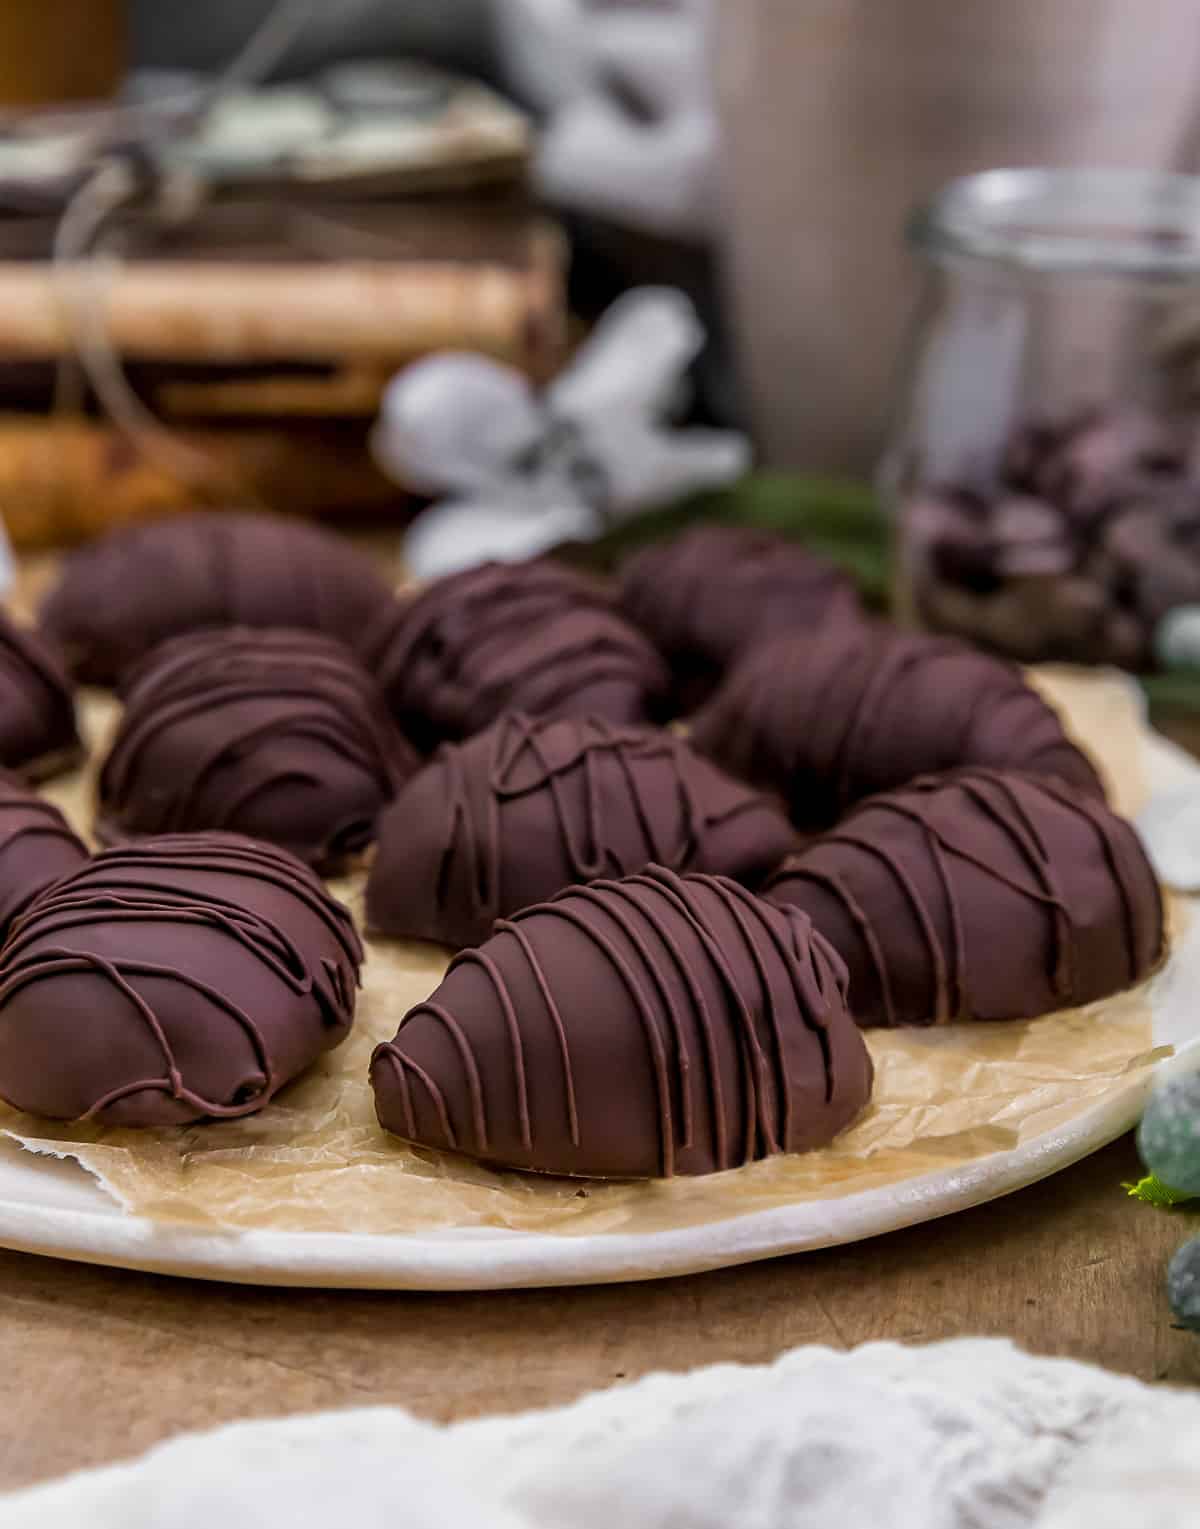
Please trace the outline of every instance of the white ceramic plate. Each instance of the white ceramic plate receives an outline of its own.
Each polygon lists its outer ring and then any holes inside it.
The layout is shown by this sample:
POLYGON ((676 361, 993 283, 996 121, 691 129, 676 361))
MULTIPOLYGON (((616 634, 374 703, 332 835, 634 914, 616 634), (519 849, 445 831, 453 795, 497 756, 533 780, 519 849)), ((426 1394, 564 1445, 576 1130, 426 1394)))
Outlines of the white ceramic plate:
MULTIPOLYGON (((76 1163, 33 1156, 11 1142, 0 1142, 0 1246, 112 1266, 246 1283, 396 1289, 480 1289, 620 1281, 677 1275, 851 1242, 969 1208, 1031 1184, 1083 1158, 1129 1130, 1142 1111, 1150 1082, 1143 1074, 1118 1094, 1081 1111, 1070 1123, 1008 1151, 989 1155, 960 1170, 931 1172, 896 1185, 830 1200, 779 1207, 716 1223, 644 1235, 603 1234, 562 1237, 486 1228, 398 1235, 210 1231, 187 1228, 129 1215, 76 1163)), ((1180 1051, 1200 1040, 1200 919, 1159 978, 1154 1039, 1180 1051)), ((1155 802, 1190 785, 1200 794, 1200 767, 1183 751, 1152 734, 1144 756, 1155 802)))

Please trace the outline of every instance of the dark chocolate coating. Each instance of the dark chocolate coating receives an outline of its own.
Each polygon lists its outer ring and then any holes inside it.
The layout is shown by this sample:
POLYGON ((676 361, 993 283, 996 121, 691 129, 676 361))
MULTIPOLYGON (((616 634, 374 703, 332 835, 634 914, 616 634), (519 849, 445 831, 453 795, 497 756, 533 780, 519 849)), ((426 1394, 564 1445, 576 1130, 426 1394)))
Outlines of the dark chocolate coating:
POLYGON ((730 880, 651 868, 643 874, 573 889, 501 923, 485 946, 458 954, 438 989, 405 1017, 395 1039, 376 1048, 370 1069, 380 1123, 406 1140, 516 1168, 592 1177, 654 1177, 715 1172, 779 1152, 798 1152, 826 1144, 856 1116, 869 1098, 873 1067, 845 1000, 845 968, 835 952, 796 911, 773 908, 730 880))
POLYGON ((591 578, 545 559, 518 564, 488 564, 437 580, 395 611, 370 642, 373 663, 401 729, 428 753, 441 741, 465 738, 485 728, 507 711, 521 711, 534 716, 597 716, 619 724, 651 721, 669 684, 665 664, 646 639, 617 613, 607 592, 591 578))
POLYGON ((34 793, 17 778, 0 771, 0 944, 6 938, 12 922, 50 885, 77 868, 89 859, 89 852, 57 808, 34 793))
POLYGON ((1128 408, 1093 408, 1059 421, 1031 419, 1017 428, 1004 448, 995 476, 970 469, 959 481, 922 483, 901 507, 897 552, 913 611, 928 629, 956 633, 985 648, 1018 659, 1113 664, 1140 671, 1158 665, 1156 630, 1168 610, 1200 601, 1200 494, 1188 448, 1194 431, 1180 419, 1128 408))
POLYGON ((321 1053, 343 1041, 352 1023, 362 950, 349 914, 301 862, 277 847, 226 833, 169 836, 103 852, 41 896, 14 927, 0 959, 0 1095, 19 1109, 60 1119, 90 1118, 121 1126, 158 1126, 252 1114, 321 1053))
POLYGON ((114 684, 130 665, 164 639, 199 628, 234 625, 312 629, 330 634, 355 647, 393 597, 366 557, 339 537, 315 527, 264 515, 205 510, 115 531, 71 554, 41 611, 42 626, 61 648, 73 672, 83 681, 114 684))
POLYGON ((1106 513, 1119 496, 1182 479, 1187 467, 1187 436, 1165 419, 1139 409, 1102 409, 1096 408, 1054 426, 1028 427, 1017 433, 1009 447, 1005 464, 1015 481, 1027 481, 1034 491, 1062 509, 1073 521, 1087 523, 1106 513))
POLYGON ((853 582, 838 568, 789 539, 767 532, 730 526, 700 526, 676 538, 652 544, 631 556, 621 568, 621 601, 626 614, 664 653, 672 665, 683 712, 698 706, 719 683, 725 670, 753 645, 783 634, 816 631, 831 623, 856 620, 863 614, 853 582))
POLYGON ((726 776, 673 733, 588 719, 533 719, 512 714, 461 745, 444 745, 423 772, 411 781, 381 817, 377 850, 367 888, 367 922, 382 932, 464 946, 486 940, 496 919, 552 896, 575 883, 634 873, 655 862, 676 871, 712 872, 754 885, 778 865, 795 844, 795 834, 777 805, 726 776))
POLYGON ((394 727, 378 687, 345 645, 320 633, 291 630, 218 628, 185 634, 158 646, 125 676, 125 713, 98 778, 99 836, 109 843, 141 835, 222 828, 277 843, 319 869, 330 872, 371 842, 377 813, 420 763, 416 754, 394 727))
POLYGON ((693 723, 690 741, 736 776, 784 795, 798 826, 819 830, 833 824, 851 804, 876 792, 900 786, 923 774, 973 765, 1054 775, 1103 800, 1103 785, 1089 759, 1067 738, 1056 712, 1026 683, 1017 667, 949 639, 900 632, 882 625, 845 623, 808 638, 783 638, 753 651, 693 723))
POLYGON ((1032 1017, 1106 997, 1143 979, 1164 953, 1163 905, 1157 882, 1133 828, 1094 796, 1049 778, 975 769, 926 778, 863 803, 831 832, 787 861, 762 894, 769 902, 802 909, 848 963, 853 1012, 860 1023, 871 1026, 1032 1017))
POLYGON ((74 766, 81 754, 81 744, 77 730, 72 688, 52 649, 33 632, 20 627, 6 614, 0 611, 0 765, 34 782, 74 766))

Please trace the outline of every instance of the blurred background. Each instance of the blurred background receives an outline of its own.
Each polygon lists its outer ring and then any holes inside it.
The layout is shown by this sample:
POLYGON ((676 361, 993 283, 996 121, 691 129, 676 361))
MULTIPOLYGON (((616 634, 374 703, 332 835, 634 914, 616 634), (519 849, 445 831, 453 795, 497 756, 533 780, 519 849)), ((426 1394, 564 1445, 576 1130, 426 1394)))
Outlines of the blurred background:
POLYGON ((749 521, 796 534, 853 569, 875 601, 1013 656, 1121 664, 1187 698, 1200 651, 1200 500, 1191 421, 1200 369, 1200 197, 1191 178, 1200 142, 1200 0, 914 0, 890 8, 862 0, 215 0, 9 0, 0 10, 0 513, 17 548, 59 547, 118 524, 204 504, 244 504, 360 526, 418 527, 407 547, 415 574, 551 549, 598 562, 696 516, 749 521))

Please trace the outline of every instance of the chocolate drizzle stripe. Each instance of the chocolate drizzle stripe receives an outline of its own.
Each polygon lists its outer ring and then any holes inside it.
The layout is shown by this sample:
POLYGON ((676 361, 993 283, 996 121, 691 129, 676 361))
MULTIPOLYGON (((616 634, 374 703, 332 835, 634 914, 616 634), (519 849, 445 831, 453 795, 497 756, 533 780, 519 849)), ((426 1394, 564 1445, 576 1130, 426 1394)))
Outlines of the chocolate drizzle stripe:
MULTIPOLYGON (((322 783, 321 777, 313 772, 292 767, 285 770, 278 770, 258 780, 246 782, 244 788, 232 794, 214 814, 210 825, 213 829, 235 831, 239 815, 257 799, 268 796, 286 786, 293 784, 318 790, 322 783)), ((188 825, 194 818, 182 813, 175 813, 175 825, 188 825)), ((234 749, 222 750, 222 758, 235 759, 238 752, 234 749)), ((304 730, 292 730, 293 738, 303 738, 304 730)))
POLYGON ((522 1145, 529 1149, 532 1145, 528 1095, 528 1082, 522 1037, 516 1013, 503 976, 492 959, 486 952, 477 949, 463 951, 455 958, 458 965, 476 964, 484 971, 492 985, 498 1001, 508 1035, 513 1068, 517 1109, 522 1145))
POLYGON ((447 776, 445 795, 449 820, 449 831, 446 835, 437 873, 435 900, 439 910, 445 909, 451 901, 451 887, 456 860, 461 854, 468 861, 464 882, 469 891, 472 915, 492 921, 499 911, 499 816, 494 797, 488 800, 484 847, 476 836, 461 752, 451 744, 440 749, 436 762, 447 776))
POLYGON ((184 1087, 178 1064, 156 1014, 127 981, 128 975, 157 977, 180 984, 196 992, 230 1016, 250 1041, 270 1093, 280 1081, 272 1068, 261 1032, 249 1015, 212 986, 178 969, 147 961, 122 959, 119 965, 91 952, 81 952, 65 946, 50 946, 41 951, 35 965, 14 968, 11 952, 6 950, 5 965, 10 974, 0 985, 0 1007, 21 989, 56 975, 86 971, 98 971, 127 1001, 151 1031, 163 1055, 167 1071, 166 1079, 135 1080, 103 1095, 91 1105, 83 1118, 93 1118, 114 1098, 145 1091, 170 1092, 171 1096, 194 1105, 205 1114, 221 1118, 235 1118, 255 1111, 261 1104, 255 1097, 236 1105, 210 1100, 184 1087))
MULTIPOLYGON (((771 981, 760 949, 750 934, 742 914, 721 888, 718 893, 742 936, 755 971, 764 1000, 764 1015, 772 1038, 775 1075, 773 1091, 766 1086, 769 1073, 766 1054, 754 1031, 752 1018, 747 1007, 748 1032, 754 1036, 754 1076, 756 1084, 747 1117, 756 1123, 760 1140, 747 1153, 746 1162, 755 1156, 778 1152, 787 1138, 787 1120, 774 1118, 786 1093, 783 1058, 783 1044, 777 1009, 771 990, 771 981)), ((708 936, 719 950, 719 938, 709 926, 708 936)), ((774 942, 774 930, 770 934, 774 942)))
MULTIPOLYGON (((669 934, 654 908, 633 897, 631 877, 626 884, 627 891, 614 881, 597 881, 588 888, 573 888, 574 894, 601 907, 630 941, 656 991, 670 1034, 678 1087, 676 1146, 684 1150, 693 1144, 692 1062, 679 1010, 672 1002, 663 971, 639 923, 648 925, 650 930, 675 957, 669 934), (627 901, 632 907, 622 906, 627 901)), ((701 989, 677 959, 677 966, 690 992, 707 1053, 713 1057, 711 1017, 701 989)), ((662 1131, 674 1131, 670 1118, 663 1117, 662 1131)), ((616 960, 615 951, 609 958, 616 960)))
MULTIPOLYGON (((10 970, 18 966, 19 954, 34 938, 41 939, 51 930, 78 929, 126 923, 145 923, 169 919, 170 923, 207 925, 222 930, 265 965, 298 996, 312 994, 315 985, 299 950, 276 924, 245 911, 232 918, 218 909, 200 905, 182 906, 109 896, 82 899, 62 895, 53 889, 40 900, 37 920, 28 922, 14 933, 5 949, 5 967, 10 970)), ((7 994, 7 983, 0 983, 0 1004, 7 994)))
POLYGON ((1164 922, 1161 895, 1132 829, 1098 798, 1052 777, 976 769, 922 778, 905 788, 869 799, 838 827, 787 862, 765 890, 769 901, 817 909, 805 896, 805 884, 832 896, 849 922, 839 937, 852 970, 851 996, 866 993, 863 1023, 923 1023, 970 1017, 1017 1017, 1085 1003, 1140 980, 1162 955, 1164 922), (978 900, 991 885, 1012 929, 996 929, 996 939, 1008 938, 1016 966, 1004 971, 980 949, 968 950, 964 919, 970 911, 977 940, 986 928, 978 900), (925 955, 924 965, 888 921, 895 903, 884 886, 893 886, 913 913, 925 955), (1024 985, 1031 997, 1025 1005, 1020 974, 1031 960, 1037 964, 1024 985), (888 818, 907 828, 886 830, 888 818), (854 972, 873 974, 864 985, 854 972), (862 948, 847 940, 847 926, 862 948))
POLYGON ((664 692, 667 680, 665 665, 644 637, 618 614, 612 600, 588 579, 561 566, 534 564, 486 565, 439 581, 401 606, 390 623, 377 627, 368 646, 395 713, 430 748, 438 738, 463 737, 483 729, 507 709, 541 713, 590 709, 579 697, 592 689, 614 689, 596 701, 617 715, 640 716, 647 698, 664 692))
POLYGON ((496 933, 505 932, 515 939, 529 967, 555 1030, 561 1061, 569 1127, 569 1139, 572 1145, 578 1147, 580 1143, 577 1097, 567 1034, 560 1009, 549 987, 544 970, 539 962, 527 937, 518 924, 511 920, 499 920, 496 926, 496 933))
MULTIPOLYGON (((661 1173, 665 1177, 673 1176, 675 1169, 675 1142, 669 1064, 658 1022, 637 978, 619 951, 600 931, 593 929, 577 909, 564 902, 550 902, 522 912, 517 918, 524 918, 535 912, 567 922, 598 948, 620 977, 634 1004, 651 1059, 658 1110, 661 1173)), ((590 887, 572 889, 571 896, 581 901, 596 904, 606 913, 611 912, 605 900, 598 895, 598 890, 610 884, 598 883, 590 887)), ((666 1019, 677 1024, 677 1017, 670 1012, 666 1019)), ((680 1079, 686 1078, 686 1069, 679 1068, 680 1079)), ((681 1048, 676 1030, 676 1055, 681 1048)), ((655 968, 650 966, 650 975, 657 980, 655 968)))
MULTIPOLYGON (((832 1099, 835 1088, 832 1051, 829 1046, 829 1001, 819 983, 813 989, 805 984, 810 972, 803 960, 788 959, 799 950, 795 914, 789 914, 789 923, 792 928, 792 951, 787 950, 782 931, 775 927, 774 920, 757 919, 789 977, 796 1008, 821 1048, 821 1058, 825 1082, 825 1099, 832 1099)), ((775 1108, 781 1117, 778 1127, 778 1145, 768 1150, 785 1151, 792 1135, 792 1094, 787 1086, 787 1065, 780 1011, 772 1000, 767 1007, 775 1053, 777 1072, 775 1108)), ((746 914, 755 910, 743 888, 722 887, 722 895, 727 901, 754 961, 764 994, 770 995, 770 977, 757 942, 751 934, 746 914), (743 901, 744 913, 735 912, 734 897, 743 901)), ((813 955, 812 976, 817 979, 816 963, 820 950, 813 955)))
POLYGON ((858 795, 853 784, 861 756, 873 757, 872 741, 880 722, 880 697, 887 694, 902 683, 905 670, 910 667, 902 653, 889 655, 881 644, 877 644, 860 671, 864 682, 851 711, 847 732, 843 740, 837 767, 837 801, 843 809, 858 795))
MULTIPOLYGON (((669 882, 647 875, 627 878, 626 886, 651 887, 667 898, 697 935, 703 949, 729 997, 736 1020, 735 1031, 741 1053, 741 1079, 746 1133, 741 1161, 752 1160, 758 1130, 765 1071, 765 1057, 754 1028, 749 1006, 725 960, 718 940, 711 928, 669 882)), ((670 944, 671 933, 657 912, 644 909, 665 944, 670 944)), ((700 1019, 706 1035, 711 1034, 711 1018, 706 1004, 700 1019)), ((715 1050, 711 1044, 706 1048, 711 1056, 715 1050)), ((710 1072, 716 1068, 710 1061, 710 1072)))
MULTIPOLYGON (((1063 947, 1060 920, 1069 918, 1061 896, 1055 888, 1048 862, 1040 860, 1034 848, 1009 818, 992 812, 986 799, 982 805, 1012 840, 1042 885, 1032 886, 1007 875, 992 862, 982 859, 937 831, 920 812, 891 796, 881 796, 870 801, 870 808, 909 820, 925 839, 938 874, 951 924, 951 947, 948 953, 936 933, 934 916, 922 898, 913 877, 865 832, 853 832, 848 826, 826 837, 827 842, 852 846, 882 862, 905 891, 922 930, 934 966, 936 1002, 935 1023, 945 1023, 960 1017, 963 1011, 965 948, 956 894, 941 857, 944 851, 964 861, 1013 891, 1050 909, 1057 930, 1055 972, 1061 972, 1061 957, 1057 954, 1063 947)), ((1069 1000, 1073 987, 1062 992, 1061 977, 1055 978, 1060 996, 1069 1000)), ((978 799, 979 791, 967 786, 968 794, 978 799)), ((1003 791, 1004 783, 993 778, 991 782, 1003 791)))
MULTIPOLYGON (((822 1052, 825 1075, 826 1100, 832 1099, 836 1084, 828 1032, 830 1010, 829 999, 820 980, 820 963, 824 958, 822 950, 811 942, 811 919, 790 909, 788 915, 793 934, 793 950, 789 952, 781 931, 773 922, 762 918, 757 899, 740 886, 720 884, 722 897, 738 900, 747 911, 757 914, 757 921, 774 946, 790 982, 798 1011, 803 1017, 807 1028, 814 1032, 822 1052), (812 951, 811 972, 808 962, 789 959, 789 955, 800 953, 800 943, 797 924, 802 921, 805 925, 812 951)), ((790 1110, 790 1092, 786 1086, 782 1028, 772 1009, 772 1025, 777 1048, 780 1093, 790 1110)), ((757 943, 751 938, 748 926, 742 922, 741 928, 748 945, 759 959, 757 943)), ((785 1116, 786 1125, 781 1137, 783 1144, 789 1140, 790 1117, 785 1116)), ((764 990, 769 990, 764 968, 763 975, 764 990)))
MULTIPOLYGON (((623 774, 629 799, 647 846, 647 859, 674 868, 684 864, 698 836, 701 814, 693 791, 689 789, 680 770, 675 771, 684 812, 681 845, 669 850, 657 839, 655 824, 663 815, 651 812, 642 780, 632 768, 632 759, 679 759, 679 743, 668 735, 656 735, 641 729, 619 727, 598 718, 588 724, 590 735, 581 741, 578 751, 556 769, 540 741, 546 728, 535 719, 517 715, 506 719, 497 735, 494 761, 488 784, 493 801, 502 801, 548 784, 555 811, 555 823, 576 880, 585 881, 622 869, 606 845, 597 766, 600 757, 612 757, 623 774), (581 763, 585 773, 585 813, 582 821, 575 824, 560 778, 581 763), (513 778, 529 754, 538 767, 530 785, 518 787, 513 778)), ((498 837, 490 844, 488 859, 494 863, 499 858, 498 837)), ((498 836, 498 820, 491 819, 498 836)))
POLYGON ((371 1076, 374 1078, 376 1068, 382 1062, 386 1062, 390 1067, 399 1087, 402 1104, 405 1133, 408 1139, 414 1139, 417 1133, 416 1121, 404 1058, 392 1040, 378 1044, 372 1054, 370 1065, 371 1076))
POLYGON ((545 706, 554 706, 568 699, 579 685, 610 677, 620 678, 632 673, 639 676, 643 667, 640 643, 628 645, 609 636, 597 637, 590 630, 574 642, 559 644, 551 654, 541 655, 533 662, 518 664, 519 651, 507 650, 508 667, 494 679, 480 686, 480 694, 491 706, 499 708, 517 683, 537 690, 545 706), (574 661, 580 659, 587 661, 582 669, 574 661))
MULTIPOLYGON (((297 874, 298 863, 261 841, 222 839, 220 853, 213 851, 208 834, 173 836, 169 852, 156 842, 152 861, 136 846, 117 846, 106 851, 103 860, 84 867, 72 883, 79 886, 81 878, 105 876, 105 866, 136 866, 148 876, 155 872, 194 871, 224 875, 240 864, 246 873, 302 900, 313 914, 321 920, 340 945, 351 964, 357 965, 363 960, 363 948, 349 911, 329 898, 320 882, 309 872, 302 881, 297 874)), ((148 880, 136 885, 148 892, 162 890, 178 894, 176 887, 148 880)), ((239 905, 230 901, 227 905, 236 909, 239 905)))
POLYGON ((1068 738, 1057 715, 1013 666, 946 639, 928 638, 862 622, 831 623, 819 637, 779 637, 752 649, 694 721, 694 744, 726 767, 788 796, 796 820, 811 828, 831 827, 848 805, 885 789, 896 789, 924 773, 961 768, 1011 768, 1061 777, 1103 799, 1103 784, 1085 755, 1068 738))
POLYGON ((391 1049, 390 1053, 405 1072, 411 1072, 424 1087, 437 1114, 438 1120, 446 1145, 453 1150, 458 1150, 459 1143, 450 1118, 445 1098, 439 1086, 419 1064, 395 1050, 392 1043, 384 1043, 391 1049))
POLYGON ((371 800, 382 806, 417 762, 388 717, 381 693, 348 649, 332 638, 310 631, 221 629, 188 633, 153 650, 127 679, 125 714, 99 776, 102 839, 196 828, 258 831, 257 808, 269 824, 274 805, 304 801, 311 828, 289 830, 303 836, 296 848, 318 865, 361 847, 370 830, 371 800), (274 762, 276 744, 312 762, 274 762))
POLYGON ((42 623, 67 652, 81 677, 107 684, 117 680, 151 648, 181 633, 241 625, 264 627, 300 627, 314 623, 352 643, 382 620, 393 605, 391 591, 367 558, 342 539, 315 527, 268 516, 223 511, 194 513, 115 531, 67 557, 61 580, 41 608, 42 623))
POLYGON ((549 1172, 622 1177, 720 1171, 771 1153, 816 1146, 846 1124, 868 1096, 872 1066, 845 1004, 845 966, 799 910, 776 909, 731 881, 652 866, 641 874, 574 887, 501 921, 482 951, 456 956, 435 994, 405 1018, 394 1041, 378 1048, 371 1076, 383 1127, 437 1147, 451 1139, 443 1128, 415 1110, 405 1091, 408 1062, 434 1072, 458 1121, 467 1117, 471 1086, 466 1068, 418 1021, 436 1004, 456 1015, 473 1050, 492 1128, 485 1146, 477 1129, 470 1148, 494 1161, 549 1172), (527 1070, 529 1089, 514 1111, 514 1087, 527 1070), (512 1021, 521 1026, 522 1051, 512 1045, 512 1021), (576 1047, 587 1051, 588 1067, 578 1073, 576 1047))
MULTIPOLYGON (((1051 908, 1054 932, 1053 990, 1064 1003, 1070 1003, 1078 989, 1076 966, 1076 933, 1062 889, 1054 878, 1051 857, 1043 840, 1010 783, 999 777, 988 777, 988 783, 1002 795, 1008 806, 1009 817, 998 811, 981 783, 966 778, 960 783, 966 794, 980 806, 997 826, 1019 841, 1023 834, 1025 841, 1021 846, 1035 875, 1040 875, 1042 884, 1042 902, 1051 908)), ((991 865, 983 866, 975 859, 976 867, 995 875, 1003 884, 1005 880, 991 865)), ((1131 960, 1131 969, 1137 961, 1131 960)))
MULTIPOLYGON (((949 1011, 946 954, 934 926, 931 913, 914 879, 895 858, 874 842, 869 835, 853 831, 844 825, 840 830, 824 836, 820 842, 830 845, 842 845, 856 849, 879 862, 892 877, 903 892, 921 931, 933 967, 934 983, 934 1022, 942 1025, 957 1017, 949 1011)), ((885 799, 871 799, 871 805, 878 809, 885 799)), ((952 956, 951 967, 955 964, 958 956, 952 956)))
POLYGON ((951 1019, 957 1018, 966 1012, 966 947, 961 915, 940 838, 934 833, 930 840, 930 853, 950 922, 950 977, 945 1009, 946 1016, 951 1019))
POLYGON ((886 1024, 893 1028, 897 1022, 897 1010, 892 988, 890 973, 879 937, 872 922, 843 879, 835 874, 812 866, 797 863, 788 865, 783 873, 789 881, 798 880, 808 882, 827 891, 841 902, 864 941, 883 997, 886 1024))
MULTIPOLYGON (((1073 799, 1062 787, 1055 785, 1054 794, 1063 805, 1070 806, 1087 818, 1095 830, 1121 898, 1125 940, 1130 970, 1136 972, 1141 941, 1138 934, 1138 919, 1131 888, 1136 870, 1145 878, 1151 875, 1142 857, 1136 853, 1137 845, 1130 835, 1120 840, 1114 830, 1114 825, 1099 805, 1086 798, 1073 799)), ((1162 902, 1160 898, 1154 902, 1156 917, 1152 932, 1152 944, 1161 953, 1165 940, 1165 920, 1162 902)))
MULTIPOLYGON (((470 1097, 472 1132, 479 1151, 485 1154, 489 1149, 487 1118, 480 1070, 469 1039, 459 1023, 443 1005, 427 1001, 412 1012, 428 1015, 443 1027, 450 1036, 457 1050, 466 1072, 470 1097)), ((395 1056, 395 1049, 391 1043, 387 1043, 395 1056)))
POLYGON ((39 638, 21 627, 0 611, 0 764, 30 776, 41 776, 65 766, 77 756, 81 747, 75 721, 74 700, 69 682, 39 638))
MULTIPOLYGON (((844 1007, 845 995, 838 988, 835 974, 829 967, 824 953, 816 946, 813 957, 813 968, 819 987, 821 1003, 818 1011, 820 1022, 813 1026, 821 1050, 825 1073, 825 1102, 830 1105, 836 1097, 839 1079, 830 1032, 831 1004, 825 983, 832 982, 840 1002, 844 1007)), ((799 932, 793 925, 797 954, 800 950, 799 932)), ((811 933, 811 920, 805 931, 811 933)), ((790 1091, 787 1096, 790 1110, 790 1091)), ((785 1143, 791 1136, 785 1136, 785 1143)))
POLYGON ((443 744, 428 767, 385 815, 368 891, 368 917, 380 932, 438 939, 460 946, 479 943, 497 919, 573 884, 634 871, 651 862, 686 871, 696 862, 733 875, 759 878, 786 853, 792 836, 777 805, 722 775, 677 737, 648 727, 615 724, 599 718, 553 720, 515 713, 463 744, 443 744), (719 832, 743 820, 743 830, 719 832))
POLYGON ((64 821, 55 821, 49 813, 47 822, 28 823, 14 829, 0 831, 5 850, 25 839, 54 839, 74 844, 79 842, 77 837, 64 821))

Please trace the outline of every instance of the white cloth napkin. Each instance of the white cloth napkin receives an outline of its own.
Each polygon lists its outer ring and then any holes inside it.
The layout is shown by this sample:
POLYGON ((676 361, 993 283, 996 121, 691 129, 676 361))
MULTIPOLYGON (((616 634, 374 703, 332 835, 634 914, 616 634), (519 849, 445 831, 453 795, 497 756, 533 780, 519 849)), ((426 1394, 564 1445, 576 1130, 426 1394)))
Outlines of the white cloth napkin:
POLYGON ((1200 1523, 1200 1400, 1069 1361, 1032 1357, 996 1340, 961 1340, 920 1348, 878 1343, 844 1354, 820 1348, 796 1349, 768 1367, 715 1366, 685 1375, 658 1375, 592 1395, 561 1409, 438 1427, 390 1407, 237 1425, 163 1444, 135 1463, 83 1474, 0 1501, 0 1523, 14 1529, 300 1529, 665 1529, 1184 1529, 1200 1523))

